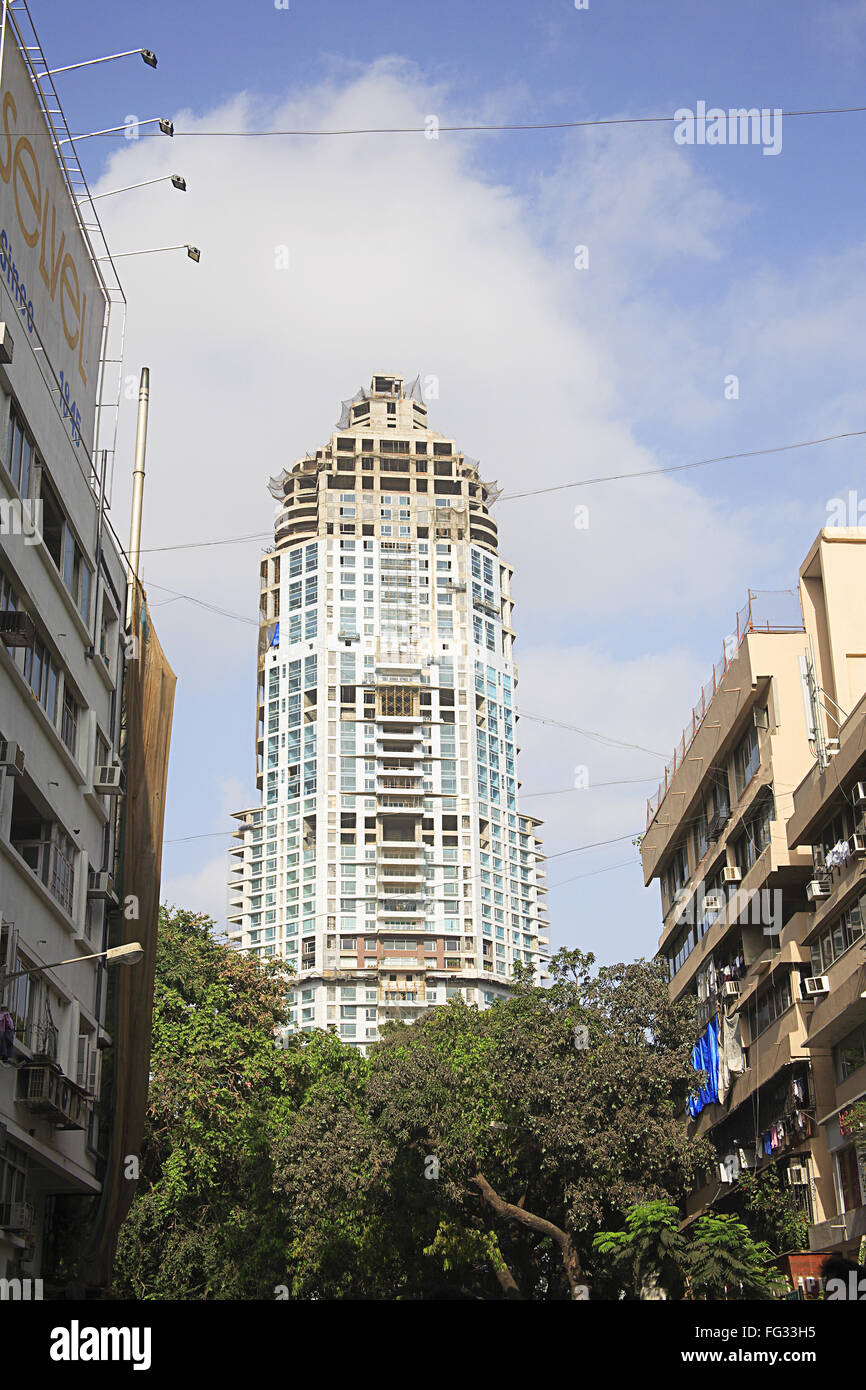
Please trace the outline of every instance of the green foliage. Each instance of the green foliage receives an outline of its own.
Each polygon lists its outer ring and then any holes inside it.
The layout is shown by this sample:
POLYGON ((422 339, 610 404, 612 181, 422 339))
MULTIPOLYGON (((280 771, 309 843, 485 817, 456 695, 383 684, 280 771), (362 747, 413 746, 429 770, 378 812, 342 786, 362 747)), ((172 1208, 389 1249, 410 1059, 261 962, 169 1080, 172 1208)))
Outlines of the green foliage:
POLYGON ((692 1016, 689 1009, 670 1001, 662 970, 646 961, 594 970, 594 959, 578 951, 560 952, 552 963, 553 985, 545 991, 519 977, 513 997, 482 1013, 459 1000, 425 1012, 414 1025, 392 1025, 369 1053, 362 1088, 342 1098, 325 1091, 304 1100, 277 1144, 276 1186, 298 1216, 292 1254, 297 1297, 423 1298, 444 1269, 455 1288, 482 1298, 512 1296, 540 1299, 573 1298, 598 1228, 622 1219, 635 1200, 678 1200, 709 1160, 706 1145, 688 1140, 682 1118, 691 1077, 692 1016), (425 1178, 425 1159, 437 1158, 439 1178, 425 1178), (575 1046, 576 1027, 586 1028, 588 1047, 575 1046), (498 1254, 486 1243, 492 1231, 498 1254))
POLYGON ((632 1206, 626 1216, 625 1231, 599 1233, 593 1240, 593 1249, 599 1254, 607 1257, 614 1269, 618 1271, 632 1294, 636 1296, 649 1286, 660 1288, 671 1298, 682 1297, 687 1248, 685 1239, 679 1232, 680 1221, 678 1208, 669 1202, 655 1201, 632 1206))
POLYGON ((154 1299, 264 1297, 285 1277, 285 1224, 271 1197, 271 1137, 281 1126, 306 1078, 304 1054, 281 1051, 274 1046, 274 1029, 286 1021, 283 986, 277 966, 263 965, 231 950, 213 937, 210 918, 164 908, 160 913, 151 1058, 151 1078, 138 1192, 120 1235, 115 1268, 116 1292, 127 1297, 154 1299))
POLYGON ((743 1172, 738 1179, 736 1192, 737 1206, 743 1219, 756 1237, 766 1242, 777 1254, 808 1247, 808 1231, 806 1219, 797 1205, 789 1187, 783 1184, 776 1168, 771 1166, 759 1173, 743 1172))
POLYGON ((512 997, 480 1013, 460 1000, 426 1011, 414 1025, 389 1025, 367 1056, 329 1032, 302 1033, 286 1051, 274 1046, 274 1031, 286 1022, 284 967, 248 958, 214 939, 209 919, 167 908, 161 912, 149 1103, 138 1194, 120 1236, 115 1287, 122 1296, 149 1299, 268 1299, 283 1284, 294 1298, 388 1300, 456 1298, 557 1300, 573 1298, 584 1280, 602 1297, 658 1280, 675 1295, 686 1280, 701 1298, 718 1289, 762 1287, 762 1247, 709 1225, 695 1266, 677 1228, 677 1205, 713 1157, 706 1143, 688 1139, 683 1119, 692 1072, 693 1019, 690 1007, 670 1000, 663 970, 645 960, 596 969, 592 955, 561 950, 552 963, 552 985, 541 990, 519 971, 512 997))
POLYGON ((726 1300, 775 1299, 787 1290, 787 1282, 784 1276, 768 1263, 773 1254, 765 1242, 755 1241, 744 1224, 731 1214, 712 1213, 699 1218, 694 1224, 694 1237, 689 1250, 688 1279, 691 1296, 697 1299, 726 1300))
POLYGON ((626 1230, 601 1233, 594 1238, 594 1249, 609 1260, 622 1279, 623 1287, 633 1296, 640 1296, 646 1289, 662 1288, 668 1297, 708 1300, 772 1299, 785 1292, 788 1282, 769 1262, 773 1254, 765 1242, 755 1240, 745 1225, 731 1214, 711 1213, 701 1217, 683 1232, 676 1206, 660 1201, 633 1205, 626 1217, 626 1230))

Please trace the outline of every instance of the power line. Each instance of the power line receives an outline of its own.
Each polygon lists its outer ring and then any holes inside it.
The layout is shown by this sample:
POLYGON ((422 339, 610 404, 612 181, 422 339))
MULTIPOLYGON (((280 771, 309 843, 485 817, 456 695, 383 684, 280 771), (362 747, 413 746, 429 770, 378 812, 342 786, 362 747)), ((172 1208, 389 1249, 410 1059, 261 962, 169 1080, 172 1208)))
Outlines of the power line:
POLYGON ((629 861, 623 861, 619 864, 577 875, 561 881, 555 884, 549 885, 549 891, 590 876, 595 876, 638 863, 639 861, 631 858, 629 861))
MULTIPOLYGON (((506 493, 497 499, 499 503, 557 491, 615 481, 630 480, 636 478, 658 476, 699 468, 723 461, 732 461, 775 454, 866 435, 866 430, 846 432, 811 440, 714 457, 682 464, 612 475, 604 475, 517 493, 506 493)), ((153 547, 142 547, 140 554, 150 554, 251 542, 273 540, 273 532, 266 532, 153 547)))
MULTIPOLYGON (((399 134, 429 134, 429 126, 395 127, 312 129, 303 128, 230 131, 220 130, 174 130, 174 138, 254 138, 303 136, 318 137, 399 134)), ((683 118, 674 115, 603 118, 559 122, 436 125, 436 132, 511 132, 561 130, 623 125, 672 123, 683 118)), ((782 118, 818 116, 861 113, 866 111, 866 105, 840 108, 823 108, 781 111, 782 118)), ((73 135, 72 139, 118 136, 123 132, 100 132, 93 135, 81 133, 73 135)), ((162 138, 162 132, 140 131, 139 139, 162 138)), ((692 121, 719 119, 708 112, 701 116, 689 112, 692 121)))
POLYGON ((599 788, 620 785, 643 784, 650 782, 657 784, 658 780, 657 776, 638 779, 621 779, 616 781, 598 782, 589 784, 585 787, 580 788, 572 786, 551 791, 528 793, 522 793, 520 797, 521 803, 528 799, 545 797, 583 790, 593 790, 599 788))
POLYGON ((568 483, 516 493, 503 494, 497 501, 501 502, 520 499, 532 496, 601 483, 667 474, 694 469, 725 461, 731 461, 769 455, 813 446, 829 442, 866 435, 866 430, 858 430, 791 444, 713 457, 688 463, 613 475, 582 479, 568 483))
MULTIPOLYGON (((537 716, 522 710, 517 710, 518 716, 535 722, 552 725, 569 731, 578 733, 595 741, 614 746, 646 752, 652 756, 661 758, 667 761, 670 755, 649 749, 641 745, 621 740, 580 727, 567 724, 552 718, 537 716)), ((638 779, 642 780, 657 780, 655 779, 638 779)))
MULTIPOLYGON (((551 859, 612 843, 616 843, 624 839, 636 838, 634 832, 629 835, 619 837, 615 839, 602 841, 576 847, 545 857, 551 859)), ((180 843, 203 839, 234 835, 237 831, 227 830, 219 832, 207 832, 200 834, 164 840, 164 844, 180 843)))
POLYGON ((258 627, 257 621, 244 615, 240 615, 190 595, 175 591, 149 580, 147 587, 152 587, 173 595, 172 602, 176 599, 183 599, 214 613, 218 615, 226 617, 258 627))
POLYGON ((548 861, 555 859, 574 853, 579 852, 613 843, 619 843, 627 839, 636 839, 641 832, 631 832, 628 834, 576 847, 546 856, 548 861))
POLYGON ((207 540, 155 547, 142 547, 139 554, 150 554, 178 550, 186 550, 216 546, 274 539, 273 532, 268 532, 211 540, 207 540))

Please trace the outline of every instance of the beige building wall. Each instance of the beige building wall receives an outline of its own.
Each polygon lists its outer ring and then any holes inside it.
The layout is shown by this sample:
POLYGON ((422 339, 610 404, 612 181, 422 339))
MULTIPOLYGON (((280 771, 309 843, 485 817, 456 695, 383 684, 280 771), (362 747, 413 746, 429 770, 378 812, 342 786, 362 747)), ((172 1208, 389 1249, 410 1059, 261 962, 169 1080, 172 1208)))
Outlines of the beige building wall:
MULTIPOLYGON (((820 771, 815 760, 836 758, 840 725, 866 690, 866 529, 825 529, 818 535, 800 570, 801 624, 771 625, 749 601, 745 619, 681 737, 656 803, 648 806, 648 825, 641 849, 646 882, 660 880, 663 920, 658 953, 668 964, 673 998, 695 998, 697 1039, 714 1017, 735 1033, 744 1050, 744 1070, 733 1074, 722 1104, 707 1104, 690 1124, 694 1133, 711 1137, 721 1158, 749 1150, 750 1166, 778 1165, 800 1200, 821 1249, 839 1209, 839 1174, 826 1117, 857 1089, 849 1080, 837 1087, 833 1045, 855 1015, 851 982, 836 997, 849 1013, 833 1027, 834 1007, 810 997, 805 983, 814 970, 815 911, 813 846, 805 834, 789 834, 797 796, 820 771), (786 1144, 768 1156, 762 1152, 764 1138, 791 1080, 801 1080, 807 1091, 808 1133, 792 1134, 786 1118, 800 1107, 789 1098, 778 1116, 786 1131, 786 1144)), ((729 1199, 736 1187, 713 1172, 687 1204, 691 1212, 729 1199)), ((811 793, 811 829, 820 821, 825 789, 811 793)))

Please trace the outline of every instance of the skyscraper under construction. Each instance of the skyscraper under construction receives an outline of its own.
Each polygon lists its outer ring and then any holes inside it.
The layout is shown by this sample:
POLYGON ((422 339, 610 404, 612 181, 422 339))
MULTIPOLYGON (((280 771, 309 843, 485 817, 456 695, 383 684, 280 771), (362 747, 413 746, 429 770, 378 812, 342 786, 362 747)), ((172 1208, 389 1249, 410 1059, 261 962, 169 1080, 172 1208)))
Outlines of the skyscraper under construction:
POLYGON ((506 994, 515 963, 527 964, 541 981, 548 953, 545 875, 536 819, 518 811, 516 677, 510 567, 498 557, 496 524, 488 512, 499 492, 453 442, 430 428, 420 384, 381 374, 346 403, 331 439, 269 482, 278 505, 274 546, 262 556, 256 747, 260 806, 239 812, 230 885, 229 923, 235 943, 256 955, 285 958, 296 969, 291 1015, 295 1029, 335 1026, 346 1041, 369 1043, 388 1019, 414 1020, 422 1009, 458 995, 483 1008, 506 994))

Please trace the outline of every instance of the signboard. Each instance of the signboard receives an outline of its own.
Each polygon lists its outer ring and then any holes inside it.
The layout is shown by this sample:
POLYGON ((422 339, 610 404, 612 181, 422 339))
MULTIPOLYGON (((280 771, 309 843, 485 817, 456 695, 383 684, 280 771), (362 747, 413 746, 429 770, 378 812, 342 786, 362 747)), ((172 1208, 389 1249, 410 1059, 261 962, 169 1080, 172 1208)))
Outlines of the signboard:
POLYGON ((4 20, 0 53, 0 277, 9 293, 0 290, 0 318, 16 323, 27 335, 32 347, 44 351, 49 376, 56 381, 62 400, 62 410, 74 444, 93 449, 97 384, 105 299, 85 238, 79 229, 76 211, 65 182, 49 128, 36 95, 30 71, 18 47, 16 30, 8 17, 4 20))

